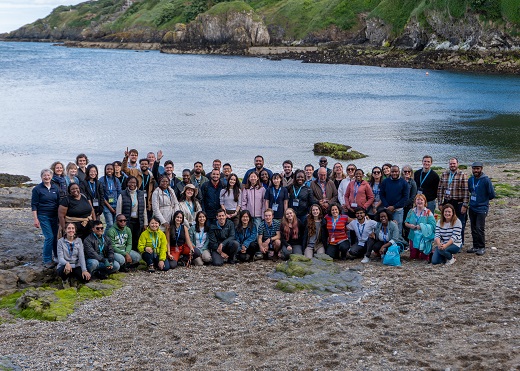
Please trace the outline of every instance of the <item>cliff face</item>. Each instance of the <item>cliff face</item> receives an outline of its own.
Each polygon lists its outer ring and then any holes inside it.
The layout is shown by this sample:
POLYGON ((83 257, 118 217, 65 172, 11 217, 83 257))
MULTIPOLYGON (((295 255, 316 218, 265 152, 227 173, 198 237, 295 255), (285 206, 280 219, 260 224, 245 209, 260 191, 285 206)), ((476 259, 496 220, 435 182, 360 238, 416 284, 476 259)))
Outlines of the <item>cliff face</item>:
POLYGON ((97 42, 101 41, 127 43, 163 43, 163 49, 184 52, 206 50, 210 52, 227 51, 240 54, 250 46, 284 45, 316 45, 324 43, 382 46, 389 46, 410 50, 424 50, 477 51, 484 50, 503 51, 520 49, 520 9, 508 0, 461 0, 450 2, 435 0, 420 2, 405 0, 279 0, 268 1, 262 0, 235 1, 193 0, 187 2, 150 0, 96 0, 72 6, 59 6, 47 17, 10 33, 3 38, 14 40, 65 40, 97 42))

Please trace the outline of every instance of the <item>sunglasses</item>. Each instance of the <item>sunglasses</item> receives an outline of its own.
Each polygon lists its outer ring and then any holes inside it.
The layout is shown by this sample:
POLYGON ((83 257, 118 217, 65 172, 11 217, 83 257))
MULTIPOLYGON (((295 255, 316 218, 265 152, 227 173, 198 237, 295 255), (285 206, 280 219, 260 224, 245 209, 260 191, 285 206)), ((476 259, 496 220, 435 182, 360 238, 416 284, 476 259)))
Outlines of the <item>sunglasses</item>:
POLYGON ((125 219, 120 219, 116 221, 121 222, 127 223, 126 222, 128 221, 125 219))
POLYGON ((375 174, 381 174, 381 172, 379 171, 375 171, 371 173, 375 174))
POLYGON ((402 171, 405 173, 411 173, 411 171, 407 170, 402 171))
POLYGON ((99 231, 104 230, 104 227, 96 227, 95 230, 99 231))
POLYGON ((353 168, 347 168, 347 171, 354 171, 357 169, 353 168))

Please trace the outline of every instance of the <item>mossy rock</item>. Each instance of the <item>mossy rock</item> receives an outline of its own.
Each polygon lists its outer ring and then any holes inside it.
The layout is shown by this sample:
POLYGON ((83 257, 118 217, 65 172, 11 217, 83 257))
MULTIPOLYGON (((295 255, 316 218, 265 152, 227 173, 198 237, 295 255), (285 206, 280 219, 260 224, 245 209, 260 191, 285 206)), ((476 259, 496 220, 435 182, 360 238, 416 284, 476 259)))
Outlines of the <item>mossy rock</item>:
POLYGON ((30 181, 31 179, 28 177, 24 175, 13 175, 4 173, 0 173, 0 187, 13 187, 22 185, 22 184, 30 181))
POLYGON ((338 160, 346 160, 344 161, 360 159, 367 157, 367 156, 357 151, 351 149, 352 147, 346 145, 334 143, 326 142, 319 142, 314 144, 313 151, 315 155, 328 156, 338 160))

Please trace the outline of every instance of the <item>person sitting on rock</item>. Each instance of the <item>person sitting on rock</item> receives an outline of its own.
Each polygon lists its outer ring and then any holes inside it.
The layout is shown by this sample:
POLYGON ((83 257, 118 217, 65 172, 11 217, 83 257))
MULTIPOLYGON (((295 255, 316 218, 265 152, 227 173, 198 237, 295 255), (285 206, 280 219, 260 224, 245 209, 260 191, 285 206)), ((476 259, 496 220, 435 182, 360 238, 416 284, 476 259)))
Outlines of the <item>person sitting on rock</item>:
POLYGON ((91 277, 87 269, 86 264, 83 244, 80 238, 76 236, 76 227, 74 223, 67 223, 64 237, 58 240, 57 247, 58 264, 57 271, 58 276, 62 279, 64 288, 68 285, 70 286, 70 279, 73 277, 82 282, 89 281, 91 277))
POLYGON ((104 279, 108 278, 108 275, 117 272, 120 267, 119 263, 114 258, 114 251, 112 247, 112 241, 103 234, 104 228, 102 222, 98 220, 91 221, 92 233, 84 239, 84 246, 87 268, 90 274, 95 275, 100 279, 104 279))
POLYGON ((370 238, 372 241, 367 243, 367 250, 365 256, 362 261, 362 263, 368 263, 373 252, 378 256, 383 257, 386 253, 387 249, 394 243, 398 245, 400 251, 404 251, 405 245, 403 238, 400 234, 396 223, 392 223, 388 214, 385 210, 381 210, 376 214, 375 219, 378 223, 373 233, 371 233, 370 238))
POLYGON ((178 266, 184 266, 193 259, 197 259, 199 257, 196 253, 190 239, 188 228, 184 222, 184 216, 183 211, 177 210, 172 217, 172 223, 169 229, 170 236, 169 239, 169 251, 166 253, 170 264, 170 268, 173 269, 178 266))
POLYGON ((291 254, 303 255, 303 240, 304 228, 302 223, 298 219, 294 210, 289 207, 285 212, 284 216, 282 220, 280 230, 281 237, 282 255, 283 260, 288 260, 291 254))
POLYGON ((304 256, 311 259, 315 253, 324 254, 327 243, 326 236, 327 238, 326 223, 321 210, 321 208, 318 204, 314 204, 310 207, 310 211, 306 219, 306 226, 303 238, 304 256))

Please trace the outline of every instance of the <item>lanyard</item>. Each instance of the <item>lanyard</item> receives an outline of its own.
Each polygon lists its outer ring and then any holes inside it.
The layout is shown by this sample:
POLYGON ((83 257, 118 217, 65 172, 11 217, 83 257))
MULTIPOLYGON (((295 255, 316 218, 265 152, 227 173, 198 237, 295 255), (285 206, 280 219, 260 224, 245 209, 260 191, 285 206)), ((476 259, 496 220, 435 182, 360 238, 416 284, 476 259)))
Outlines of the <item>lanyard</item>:
POLYGON ((302 188, 304 187, 302 186, 300 187, 297 193, 294 186, 293 185, 293 190, 295 198, 297 199, 300 193, 302 188))
POLYGON ((109 192, 112 192, 114 188, 114 180, 107 177, 105 177, 106 182, 107 186, 109 192))
MULTIPOLYGON (((268 233, 268 238, 271 238, 272 236, 271 228, 266 224, 268 223, 264 221, 264 224, 266 229, 268 233)), ((271 227, 273 228, 274 231, 274 222, 271 227)))
POLYGON ((132 203, 132 210, 137 204, 137 192, 132 193, 134 194, 130 194, 132 203))
POLYGON ((74 242, 70 243, 67 241, 65 241, 68 247, 69 256, 72 257, 72 255, 74 247, 74 242))
POLYGON ((448 187, 450 187, 452 182, 453 182, 454 176, 455 178, 456 173, 450 173, 449 176, 448 183, 448 187))
POLYGON ((203 227, 199 233, 198 231, 198 240, 199 238, 200 245, 202 245, 204 238, 206 234, 205 232, 204 234, 204 229, 203 227))
POLYGON ((477 190, 477 188, 479 184, 481 179, 480 178, 475 186, 475 179, 473 176, 472 180, 473 178, 473 192, 474 194, 477 190))
POLYGON ((417 215, 417 209, 415 209, 415 212, 414 212, 416 220, 416 225, 420 224, 419 223, 420 218, 421 218, 424 211, 423 209, 419 215, 417 215))
POLYGON ((166 193, 169 198, 171 198, 170 193, 168 189, 166 189, 162 192, 166 193))
POLYGON ((430 169, 423 178, 423 174, 424 174, 421 170, 420 179, 420 183, 419 187, 422 188, 422 185, 430 173, 431 171, 431 169, 430 169))
POLYGON ((145 190, 147 187, 150 179, 150 175, 148 174, 147 178, 143 173, 143 181, 141 185, 141 190, 145 190))
POLYGON ((193 216, 194 212, 194 207, 192 207, 188 201, 185 201, 185 203, 190 211, 190 212, 193 216))
POLYGON ((177 230, 176 228, 176 246, 178 246, 178 240, 180 236, 181 230, 183 226, 182 223, 177 230))
POLYGON ((275 189, 273 186, 272 191, 274 199, 273 203, 276 203, 280 193, 281 189, 281 187, 279 188, 277 193, 275 195, 275 189))
POLYGON ((154 232, 155 236, 156 236, 154 240, 154 238, 152 232, 149 232, 150 240, 151 238, 152 245, 154 252, 157 250, 159 237, 157 232, 154 232))
POLYGON ((98 241, 98 247, 100 252, 103 253, 104 247, 104 239, 103 237, 99 238, 95 233, 94 235, 98 241))
POLYGON ((385 244, 387 242, 388 234, 388 227, 384 228, 386 227, 382 226, 381 229, 383 236, 383 240, 385 244), (385 230, 386 228, 386 232, 385 230))
POLYGON ((95 180, 93 183, 89 181, 89 186, 91 191, 91 195, 94 197, 96 192, 95 192, 97 187, 97 183, 95 180))
POLYGON ((361 224, 358 221, 357 227, 359 234, 359 239, 361 239, 364 232, 365 226, 367 226, 363 223, 362 225, 363 227, 361 230, 360 227, 361 224))

